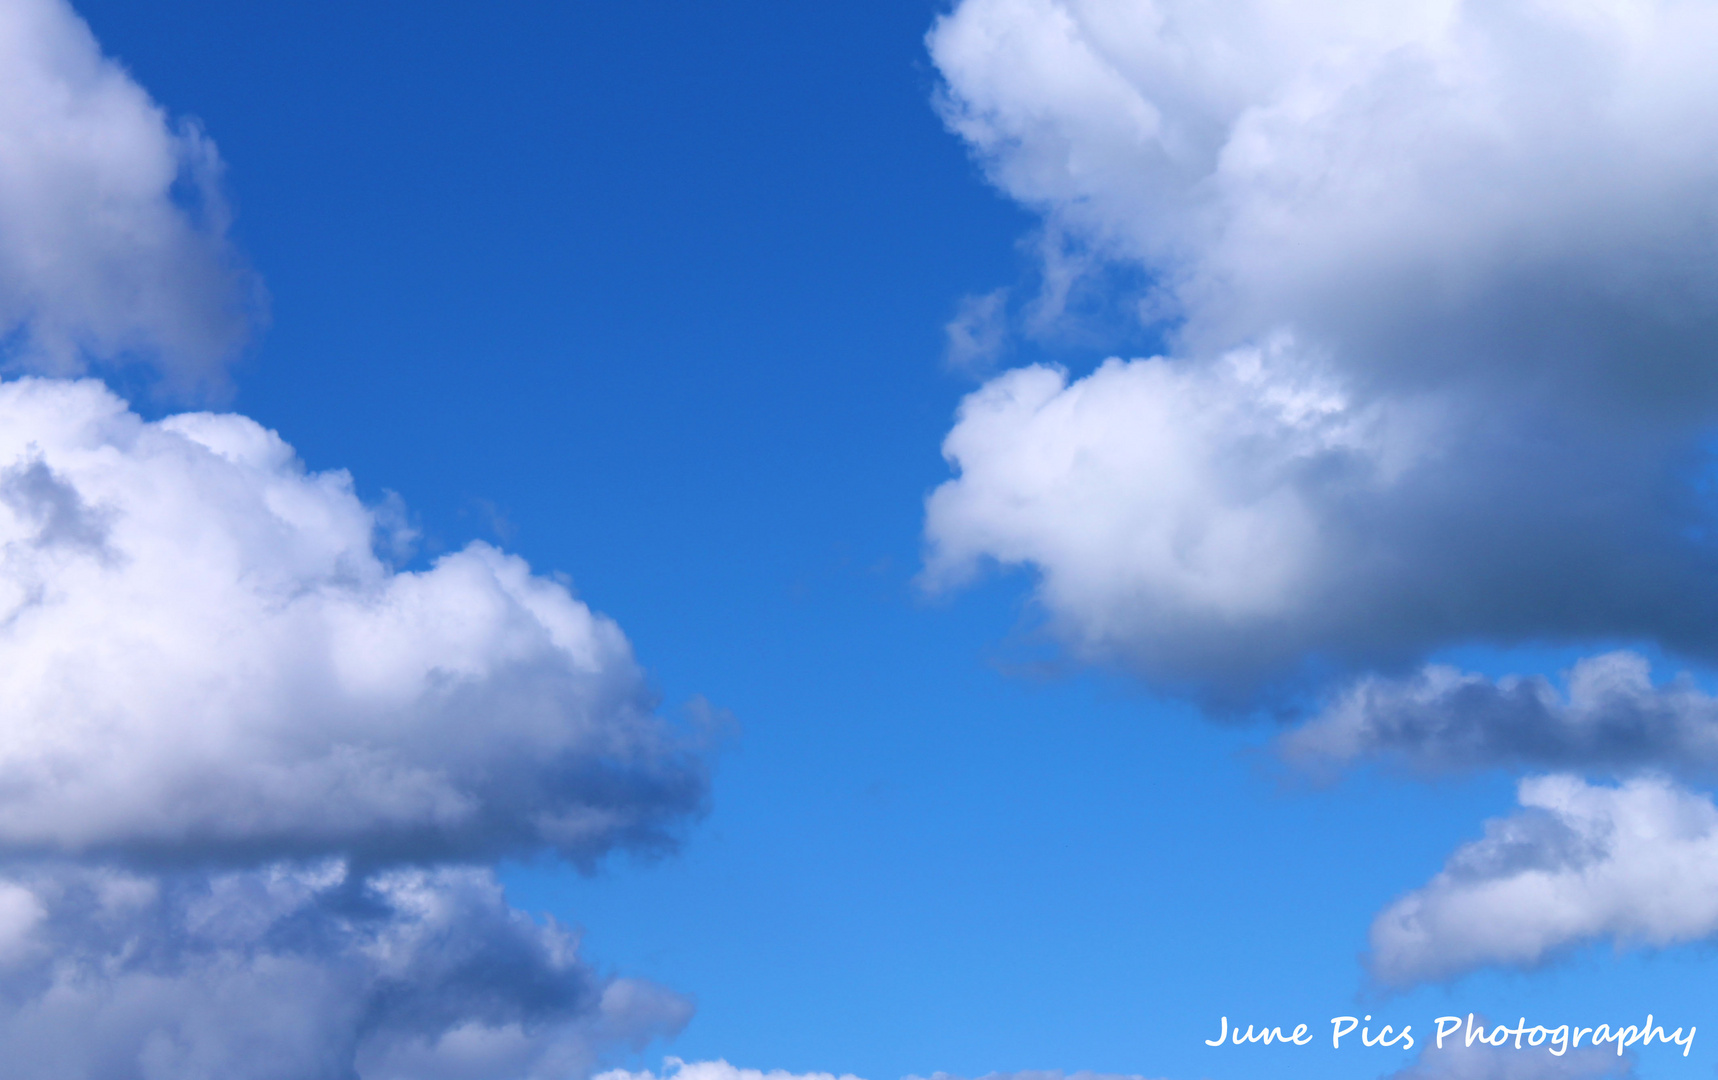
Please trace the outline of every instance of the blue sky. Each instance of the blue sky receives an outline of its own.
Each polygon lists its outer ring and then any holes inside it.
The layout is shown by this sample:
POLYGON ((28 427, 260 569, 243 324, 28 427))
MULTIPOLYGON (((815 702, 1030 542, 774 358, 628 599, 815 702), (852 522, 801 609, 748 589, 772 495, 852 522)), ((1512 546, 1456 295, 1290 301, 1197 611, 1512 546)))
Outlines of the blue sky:
MULTIPOLYGON (((655 806, 681 844, 666 853, 624 831, 588 841, 601 869, 579 873, 580 843, 511 819, 489 832, 391 833, 380 824, 207 834, 188 817, 173 835, 0 831, 13 861, 61 857, 80 873, 189 874, 187 889, 314 856, 404 865, 494 867, 513 907, 582 930, 580 979, 647 978, 696 1006, 613 1036, 560 1075, 684 1060, 867 1077, 1057 1070, 1183 1078, 1374 1077, 1413 1065, 1418 1052, 1327 1048, 1330 1016, 1369 1013, 1423 1033, 1446 1012, 1553 1023, 1708 1023, 1710 946, 1718 921, 1696 896, 1673 928, 1609 910, 1530 955, 1466 938, 1377 967, 1373 920, 1518 807, 1517 779, 1563 771, 1598 784, 1665 772, 1697 801, 1710 710, 1697 693, 1617 719, 1666 733, 1584 749, 1505 692, 1428 703, 1500 740, 1472 757, 1377 726, 1327 784, 1282 763, 1271 740, 1372 678, 1384 686, 1439 660, 1484 677, 1567 673, 1581 658, 1626 648, 1656 659, 1652 685, 1711 669, 1709 560, 1683 499, 1718 411, 1703 373, 1710 245, 1633 212, 1670 190, 1692 218, 1718 189, 1699 153, 1717 127, 1698 79, 1678 67, 1645 90, 1619 75, 1615 106, 1648 149, 1639 180, 1594 165, 1636 142, 1567 136, 1551 121, 1580 82, 1527 79, 1576 32, 1479 27, 1527 57, 1473 92, 1518 140, 1507 155, 1469 147, 1460 92, 1388 69, 1407 49, 1392 38, 1365 88, 1325 118, 1371 134, 1421 114, 1449 152, 1401 151, 1434 197, 1371 204, 1366 139, 1305 146, 1275 132, 1280 86, 1236 82, 1275 158, 1360 177, 1350 189, 1269 206, 1249 173, 1208 206, 1104 126, 1127 111, 1080 82, 1079 58, 1032 17, 1061 12, 1198 143, 1204 86, 1162 88, 1139 26, 1078 3, 282 5, 78 3, 101 49, 173 117, 192 117, 218 148, 234 217, 226 238, 268 296, 249 343, 222 354, 229 384, 178 394, 129 354, 80 356, 148 421, 202 406, 239 413, 280 434, 311 472, 347 469, 362 505, 402 500, 416 541, 394 569, 423 574, 476 540, 517 555, 619 625, 647 674, 635 686, 619 660, 578 700, 636 699, 690 729, 710 705, 723 718, 697 769, 652 743, 622 780, 703 794, 707 813, 655 806), (926 497, 954 475, 941 450, 965 397, 1003 372, 1046 363, 1102 405, 1104 359, 1170 353, 1186 378, 1128 367, 1114 400, 1164 406, 1164 428, 1234 389, 1221 364, 1289 325, 1310 345, 1281 368, 1296 409, 1342 413, 1318 473, 1248 472, 1254 442, 1222 443, 1225 411, 1168 448, 1116 449, 1124 482, 1070 471, 1039 490, 985 434, 961 464, 1043 518, 1022 524, 978 497, 927 522, 926 497), (1177 492, 1176 447, 1188 454, 1187 505, 1281 483, 1296 509, 1263 498, 1234 511, 1269 542, 1250 555, 1215 554, 1192 585, 1139 553, 1183 504, 1136 503, 1128 485, 1177 492), (997 354, 951 365, 946 327, 970 301, 1002 290, 997 354), (1473 206, 1472 191, 1502 192, 1447 235, 1499 235, 1533 257, 1423 241, 1438 193, 1473 206), (1207 1047, 1219 1019, 1314 1029, 1307 1049, 1207 1047), (931 589, 940 552, 991 569, 958 586, 931 589), (1558 167, 1589 178, 1567 202, 1536 196, 1558 167), (956 32, 988 26, 1007 47, 967 49, 956 32), (1591 239, 1587 197, 1623 210, 1591 239), (1065 307, 1045 301, 1070 266, 1078 283, 1065 307), (1637 264, 1696 267, 1667 284, 1637 264), (1382 240, 1353 240, 1334 204, 1382 240)), ((512 739, 508 667, 497 659, 464 725, 512 739)), ((1660 1047, 1634 1051, 1635 1076, 1709 1075, 1716 1051, 1702 1039, 1686 1059, 1660 1047)), ((1317 3, 1292 19, 1311 53, 1348 32, 1317 3)), ((1672 32, 1642 0, 1639 55, 1714 27, 1672 32)), ((1246 34, 1188 17, 1177 34, 1247 48, 1246 34)), ((408 1074, 411 1058, 358 1055, 365 1079, 408 1074)), ((1061 445, 1022 424, 1003 432, 1055 459, 1061 445)), ((58 369, 15 338, 14 371, 58 369)), ((505 757, 493 775, 566 784, 505 757)), ((51 475, 84 480, 44 435, 51 475)), ((142 1076, 135 1065, 89 1065, 84 1076, 142 1076)), ((1296 43, 1258 64, 1294 69, 1296 43)), ((477 779, 460 797, 507 800, 477 779)), ((282 705, 282 732, 311 716, 282 705)))

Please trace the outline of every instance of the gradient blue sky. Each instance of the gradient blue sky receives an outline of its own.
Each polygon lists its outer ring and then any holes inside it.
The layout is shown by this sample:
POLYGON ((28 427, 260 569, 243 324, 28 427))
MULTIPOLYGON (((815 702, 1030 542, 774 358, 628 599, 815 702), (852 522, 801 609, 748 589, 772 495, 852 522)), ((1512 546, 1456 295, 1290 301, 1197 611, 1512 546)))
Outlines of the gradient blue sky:
MULTIPOLYGON (((1365 772, 1326 788, 1285 777, 1262 750, 1269 725, 1212 721, 1125 678, 1067 664, 1032 612, 1027 574, 1004 574, 947 597, 920 592, 925 496, 950 474, 938 448, 972 379, 946 368, 944 330, 965 295, 1037 288, 1033 216, 990 187, 931 105, 937 79, 923 40, 942 4, 462 3, 79 3, 104 48, 173 113, 197 118, 222 148, 238 244, 267 285, 272 321, 236 372, 231 407, 282 433, 312 469, 349 468, 366 500, 400 494, 425 535, 424 557, 485 538, 570 577, 579 596, 624 627, 670 713, 701 696, 738 726, 718 760, 712 810, 676 855, 654 862, 622 857, 591 878, 543 861, 504 872, 513 903, 584 927, 584 951, 605 969, 654 979, 695 997, 699 1011, 681 1036, 630 1059, 653 1067, 664 1052, 755 1067, 897 1075, 1075 1068, 1212 1080, 1374 1077, 1412 1058, 1390 1051, 1207 1049, 1218 1016, 1327 1031, 1331 1015, 1368 1012, 1425 1030, 1443 1012, 1593 1023, 1659 1016, 1713 1027, 1688 1059, 1648 1055, 1640 1076, 1708 1076, 1718 1056, 1708 945, 1639 955, 1596 944, 1536 973, 1486 973, 1392 997, 1371 992, 1361 960, 1370 919, 1516 802, 1504 773, 1409 785, 1365 772)), ((1083 375, 1109 355, 1149 352, 1153 338, 1101 315, 1055 337, 1015 339, 1007 364, 1047 358, 1083 375)), ((1466 652, 1480 671, 1557 670, 1578 654, 1466 652)))

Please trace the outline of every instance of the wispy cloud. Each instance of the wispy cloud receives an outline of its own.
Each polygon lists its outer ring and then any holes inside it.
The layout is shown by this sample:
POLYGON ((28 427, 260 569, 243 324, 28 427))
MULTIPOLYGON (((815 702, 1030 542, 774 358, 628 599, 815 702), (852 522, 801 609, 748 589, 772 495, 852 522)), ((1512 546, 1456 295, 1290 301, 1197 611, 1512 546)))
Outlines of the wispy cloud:
POLYGON ((951 368, 971 374, 987 374, 992 370, 1006 347, 1008 336, 1007 310, 1008 290, 1004 288, 963 298, 953 319, 945 327, 946 345, 945 360, 951 368))

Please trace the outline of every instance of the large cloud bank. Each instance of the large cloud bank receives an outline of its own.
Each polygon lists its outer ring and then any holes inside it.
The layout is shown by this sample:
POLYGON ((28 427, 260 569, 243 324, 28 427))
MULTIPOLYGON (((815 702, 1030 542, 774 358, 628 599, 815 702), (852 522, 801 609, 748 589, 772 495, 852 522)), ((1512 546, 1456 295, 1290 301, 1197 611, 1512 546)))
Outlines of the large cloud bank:
POLYGON ((1718 932, 1718 809, 1709 797, 1688 792, 1660 779, 1640 778, 1615 786, 1591 785, 1569 774, 1527 779, 1520 784, 1521 813, 1488 823, 1484 838, 1460 848, 1431 882, 1396 901, 1378 916, 1371 929, 1371 968, 1383 983, 1397 985, 1447 978, 1483 965, 1533 967, 1574 946, 1607 938, 1621 945, 1661 946, 1704 939, 1718 932))
POLYGON ((81 372, 90 362, 148 362, 176 392, 223 383, 225 364, 246 339, 259 291, 226 239, 227 215, 219 187, 221 164, 213 145, 193 125, 174 124, 116 62, 104 57, 87 27, 63 0, 0 0, 0 355, 10 367, 60 374, 81 372))
MULTIPOLYGON (((1216 704, 1314 714, 1276 744, 1291 762, 1325 768, 1380 757, 1426 774, 1481 767, 1568 771, 1522 784, 1522 807, 1379 917, 1372 930, 1374 974, 1391 985, 1446 978, 1485 964, 1532 966, 1585 941, 1667 945, 1718 934, 1711 876, 1718 811, 1663 777, 1709 779, 1718 763, 1718 710, 1691 676, 1657 683, 1643 654, 1611 651, 1576 663, 1562 687, 1543 677, 1485 678, 1426 661, 1451 645, 1642 642, 1695 667, 1718 660, 1718 564, 1710 480, 1718 404, 1718 110, 1718 8, 1669 0, 1356 3, 1166 0, 961 0, 929 33, 944 118, 1000 190, 1043 216, 1046 295, 1029 318, 1053 313, 1080 267, 1166 336, 1168 356, 1106 362, 1080 377, 1043 365, 1001 373, 966 398, 943 448, 955 474, 927 500, 925 581, 950 588, 992 565, 1028 568, 1049 626, 1079 659, 1128 667, 1154 686, 1216 704), (1578 773, 1621 778, 1622 787, 1590 786, 1578 773)), ((1492 1076, 1478 1058, 1423 1067, 1492 1076)))
MULTIPOLYGON (((363 505, 345 472, 309 473, 281 437, 244 417, 196 412, 147 423, 100 383, 24 376, 0 384, 0 1031, 6 1075, 28 1080, 553 1080, 590 1075, 613 1051, 677 1032, 691 1014, 688 1000, 648 983, 601 974, 581 958, 571 933, 510 908, 487 864, 506 856, 555 855, 588 870, 615 850, 664 852, 707 799, 708 775, 702 740, 665 724, 621 630, 517 558, 477 543, 415 571, 398 569, 399 514, 363 505)), ((216 388, 248 331, 257 290, 226 240, 216 152, 193 126, 173 125, 61 0, 0 0, 0 358, 11 373, 148 372, 172 393, 216 388)))
POLYGON ((0 384, 0 700, 0 990, 10 1074, 26 1077, 556 1078, 588 1074, 608 1049, 676 1031, 691 1012, 684 999, 644 983, 603 978, 580 960, 568 934, 508 908, 481 860, 550 851, 587 868, 613 849, 662 850, 705 799, 708 775, 698 739, 665 726, 620 630, 517 559, 477 543, 420 571, 396 571, 376 550, 389 542, 386 517, 360 503, 345 473, 308 473, 281 438, 244 417, 199 413, 145 423, 99 383, 27 378, 0 384))
POLYGON ((930 50, 946 82, 944 113, 997 184, 1094 259, 1144 267, 1156 284, 1141 309, 1175 323, 1173 357, 1109 363, 1079 380, 1043 367, 1005 373, 967 399, 944 450, 958 474, 931 497, 927 519, 930 581, 955 582, 988 562, 1033 567, 1051 624, 1083 657, 1126 664, 1159 685, 1242 698, 1284 676, 1407 663, 1448 642, 1647 638, 1702 657, 1718 653, 1713 623, 1696 615, 1718 599, 1707 503, 1690 479, 1706 465, 1705 436, 1718 416, 1718 121, 1710 108, 1718 74, 1705 59, 1718 35, 1718 11, 1667 2, 1352 5, 1059 0, 965 0, 933 29, 930 50))

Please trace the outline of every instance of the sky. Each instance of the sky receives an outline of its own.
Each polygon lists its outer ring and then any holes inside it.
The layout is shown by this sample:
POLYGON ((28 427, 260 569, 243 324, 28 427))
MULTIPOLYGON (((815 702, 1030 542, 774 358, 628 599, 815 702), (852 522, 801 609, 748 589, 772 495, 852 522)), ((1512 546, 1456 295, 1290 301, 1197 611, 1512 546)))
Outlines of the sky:
POLYGON ((1332 0, 883 0, 870 4, 293 4, 0 0, 0 1045, 18 1078, 229 1080, 1115 1080, 1680 1078, 1718 1069, 1710 978, 1718 921, 1718 560, 1711 504, 1718 331, 1718 13, 1684 0, 1414 0, 1384 8, 1332 0), (1438 1016, 1543 1030, 1539 1046, 1434 1045, 1438 1016), (1557 1026, 1639 1030, 1647 1018, 1697 1038, 1552 1051, 1557 1026), (1330 1044, 1340 1016, 1411 1031, 1415 1045, 1330 1044), (1208 1045, 1227 1027, 1301 1025, 1306 1045, 1208 1045))

